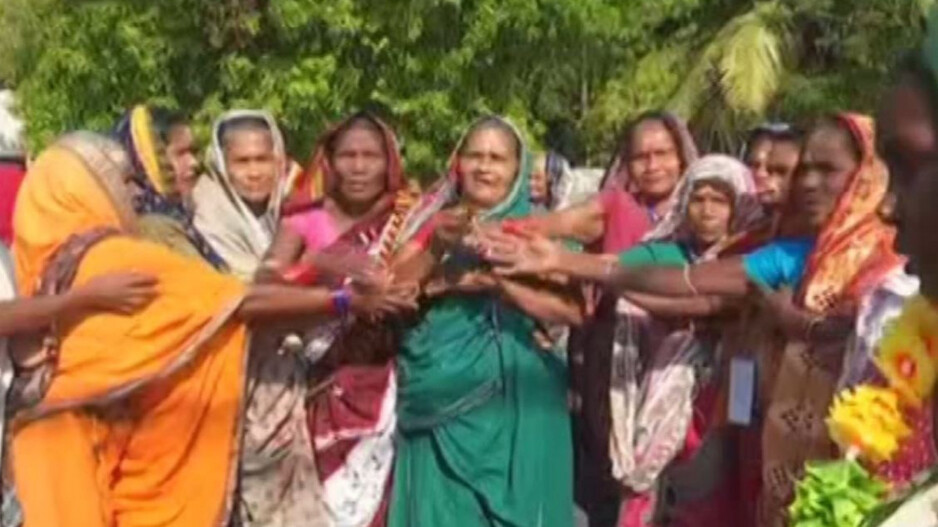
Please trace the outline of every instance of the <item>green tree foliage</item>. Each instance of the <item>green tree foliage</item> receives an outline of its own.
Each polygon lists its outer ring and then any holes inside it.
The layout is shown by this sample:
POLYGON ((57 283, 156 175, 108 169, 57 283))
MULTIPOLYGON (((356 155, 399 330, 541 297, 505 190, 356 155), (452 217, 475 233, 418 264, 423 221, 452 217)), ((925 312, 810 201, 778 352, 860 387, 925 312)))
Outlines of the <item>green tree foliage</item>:
POLYGON ((693 121, 702 137, 715 146, 732 147, 736 137, 732 132, 768 116, 784 117, 837 108, 870 109, 889 63, 919 38, 922 12, 929 0, 629 0, 3 0, 0 4, 0 78, 16 87, 19 109, 28 124, 29 143, 36 149, 64 130, 76 128, 108 129, 125 107, 140 101, 152 101, 190 112, 203 134, 214 116, 229 107, 266 107, 275 113, 287 131, 292 153, 303 160, 316 137, 330 122, 355 109, 371 109, 388 118, 402 134, 410 168, 427 176, 440 169, 462 128, 481 112, 504 113, 520 123, 535 144, 557 148, 581 162, 602 163, 625 119, 645 109, 669 105, 693 121))

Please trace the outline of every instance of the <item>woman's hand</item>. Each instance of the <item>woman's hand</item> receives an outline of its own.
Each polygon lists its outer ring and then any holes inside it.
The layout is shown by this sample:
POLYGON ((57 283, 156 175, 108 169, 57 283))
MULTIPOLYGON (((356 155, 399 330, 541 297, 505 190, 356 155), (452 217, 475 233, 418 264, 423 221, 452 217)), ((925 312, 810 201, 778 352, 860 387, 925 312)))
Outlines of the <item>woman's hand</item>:
POLYGON ((141 309, 151 302, 157 295, 156 289, 157 281, 155 277, 139 273, 115 273, 94 278, 82 286, 76 288, 69 292, 69 304, 78 310, 108 311, 129 315, 141 309))
POLYGON ((480 244, 484 258, 495 266, 495 273, 507 276, 520 275, 542 275, 561 271, 561 263, 564 249, 557 243, 543 236, 532 233, 520 233, 488 232, 480 236, 480 244))
POLYGON ((493 290, 498 287, 498 280, 491 273, 480 271, 470 271, 461 274, 456 282, 452 282, 441 276, 433 279, 425 286, 424 293, 429 297, 435 297, 450 293, 460 292, 465 293, 475 293, 493 290))
POLYGON ((350 297, 350 310, 357 315, 373 319, 377 319, 387 315, 392 315, 417 309, 417 297, 419 290, 415 284, 395 284, 383 289, 352 289, 350 297))
POLYGON ((800 339, 807 338, 814 321, 806 312, 796 306, 793 299, 793 291, 789 289, 784 289, 777 291, 772 291, 758 288, 759 304, 770 313, 787 337, 800 339))

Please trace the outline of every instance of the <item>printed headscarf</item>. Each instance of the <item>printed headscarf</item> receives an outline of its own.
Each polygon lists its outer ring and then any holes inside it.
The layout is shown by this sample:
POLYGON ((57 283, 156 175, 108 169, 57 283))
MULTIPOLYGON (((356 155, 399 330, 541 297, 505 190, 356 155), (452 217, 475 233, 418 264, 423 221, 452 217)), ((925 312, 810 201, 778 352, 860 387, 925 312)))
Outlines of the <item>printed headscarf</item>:
POLYGON ((730 186, 734 192, 733 220, 728 233, 735 233, 752 226, 762 218, 761 208, 755 198, 755 187, 750 170, 739 160, 723 154, 710 154, 695 160, 686 170, 676 192, 677 204, 654 229, 648 238, 658 240, 672 238, 677 235, 686 221, 687 211, 691 195, 696 185, 700 182, 718 180, 730 186))
POLYGON ((801 295, 804 307, 823 314, 844 300, 857 302, 865 287, 900 264, 902 258, 893 251, 894 229, 883 222, 877 210, 886 193, 888 184, 888 170, 875 151, 874 121, 868 116, 844 113, 837 116, 837 120, 850 132, 861 153, 860 163, 838 200, 834 210, 822 229, 807 265, 801 295))
POLYGON ((134 171, 134 178, 141 191, 133 199, 134 210, 139 215, 153 214, 166 216, 176 221, 181 227, 187 239, 205 261, 217 269, 222 270, 226 269, 226 264, 196 228, 193 221, 193 215, 174 194, 174 180, 166 153, 166 145, 155 129, 150 109, 144 105, 137 105, 124 115, 112 132, 112 136, 127 149, 134 171))
POLYGON ((283 208, 283 214, 287 215, 313 206, 336 190, 336 176, 329 157, 329 145, 336 140, 339 133, 348 129, 348 125, 354 120, 365 119, 376 125, 381 132, 387 157, 387 195, 392 196, 403 187, 404 181, 403 161, 398 140, 391 128, 379 118, 367 112, 360 112, 333 126, 320 137, 315 148, 310 162, 303 173, 291 182, 283 208))

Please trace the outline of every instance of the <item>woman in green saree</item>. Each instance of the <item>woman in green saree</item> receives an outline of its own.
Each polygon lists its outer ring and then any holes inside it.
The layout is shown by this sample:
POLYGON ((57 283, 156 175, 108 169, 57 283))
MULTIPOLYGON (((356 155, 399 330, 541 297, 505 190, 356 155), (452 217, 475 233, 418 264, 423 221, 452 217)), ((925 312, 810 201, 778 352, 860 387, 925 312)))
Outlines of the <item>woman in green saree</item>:
POLYGON ((522 217, 530 212, 529 181, 532 161, 517 130, 503 119, 490 117, 473 124, 459 145, 448 177, 427 196, 410 221, 410 232, 417 232, 412 247, 433 247, 421 255, 442 254, 432 269, 453 286, 426 303, 417 323, 405 330, 399 354, 398 450, 389 523, 390 527, 485 526, 510 527, 560 527, 573 525, 571 432, 566 401, 567 380, 564 363, 557 355, 538 349, 534 339, 535 318, 545 322, 578 323, 580 307, 557 296, 490 275, 472 252, 458 246, 441 247, 441 241, 454 238, 453 212, 440 210, 453 206, 475 221, 522 217))

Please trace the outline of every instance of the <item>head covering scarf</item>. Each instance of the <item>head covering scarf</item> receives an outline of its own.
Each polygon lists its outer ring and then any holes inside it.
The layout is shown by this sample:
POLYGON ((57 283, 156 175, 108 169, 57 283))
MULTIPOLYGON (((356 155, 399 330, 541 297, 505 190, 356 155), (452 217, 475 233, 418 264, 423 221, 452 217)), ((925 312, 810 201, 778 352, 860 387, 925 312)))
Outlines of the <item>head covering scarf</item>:
POLYGON ((212 271, 210 267, 129 235, 135 220, 125 182, 131 168, 122 147, 93 133, 67 135, 39 156, 23 183, 15 218, 17 228, 14 248, 19 288, 26 294, 47 290, 66 291, 71 283, 80 286, 97 277, 131 270, 154 276, 158 281, 158 295, 150 304, 131 315, 92 313, 58 321, 53 329, 59 349, 35 368, 47 370, 46 385, 33 405, 19 409, 12 444, 16 488, 30 523, 68 527, 102 527, 119 523, 146 525, 174 522, 186 525, 227 525, 239 435, 246 343, 246 326, 228 321, 243 296, 241 283, 212 271), (70 251, 72 241, 103 227, 121 233, 101 240, 79 256, 70 251), (68 456, 49 456, 59 450, 68 456), (63 278, 57 270, 69 270, 63 278))
POLYGON ((571 204, 576 188, 575 182, 576 174, 570 166, 569 162, 561 155, 553 151, 549 151, 535 156, 534 167, 534 174, 541 170, 546 180, 547 195, 543 201, 542 205, 549 210, 556 210, 564 208, 571 204))
POLYGON ((640 116, 627 127, 622 136, 617 151, 610 162, 601 184, 601 189, 615 188, 622 189, 633 194, 638 192, 637 186, 629 171, 628 157, 632 147, 631 143, 633 139, 635 129, 644 122, 659 120, 670 131, 673 138, 684 170, 698 157, 697 147, 687 124, 683 119, 669 112, 652 112, 640 116))
POLYGON ((16 235, 14 239, 14 253, 20 293, 30 297, 36 290, 41 274, 56 251, 74 234, 102 228, 109 228, 126 232, 136 232, 137 219, 130 203, 130 195, 124 182, 124 175, 130 171, 129 161, 123 149, 111 140, 89 132, 76 132, 59 139, 45 157, 56 159, 31 168, 21 188, 14 224, 16 235), (97 177, 62 177, 61 174, 91 174, 97 177), (43 221, 46 217, 56 221, 43 221))
MULTIPOLYGON (((293 181, 283 206, 284 216, 306 209, 319 203, 326 197, 335 194, 337 184, 335 171, 331 165, 327 148, 330 142, 334 141, 338 133, 343 130, 354 120, 365 119, 376 125, 381 132, 387 157, 387 192, 385 197, 391 197, 404 185, 404 175, 403 162, 397 137, 387 124, 377 117, 367 112, 360 112, 333 126, 322 135, 317 142, 310 162, 303 174, 293 181)), ((387 199, 377 202, 375 208, 387 207, 387 199)))
POLYGON ((111 134, 129 152, 134 171, 134 178, 141 192, 133 198, 134 211, 141 216, 153 214, 167 217, 179 225, 186 239, 204 260, 217 269, 222 270, 226 269, 226 264, 194 226, 192 214, 174 194, 174 181, 166 154, 166 146, 154 127, 150 109, 144 105, 138 105, 124 114, 111 134))
MULTIPOLYGON (((874 122, 869 117, 853 114, 839 114, 837 119, 851 134, 861 154, 859 166, 846 185, 832 213, 821 231, 808 263, 797 301, 803 308, 822 316, 837 311, 856 312, 864 295, 875 288, 893 271, 903 265, 903 259, 893 251, 894 229, 882 222, 878 214, 878 207, 887 190, 888 171, 874 150, 874 122)), ((806 460, 827 458, 835 454, 823 423, 841 372, 845 342, 826 345, 789 341, 781 357, 763 433, 764 455, 762 517, 775 526, 786 523, 786 508, 793 496, 793 482, 798 480, 806 460)))
MULTIPOLYGON (((395 339, 386 321, 334 319, 315 325, 305 332, 305 354, 277 353, 281 338, 255 339, 254 345, 262 348, 251 364, 250 398, 242 450, 241 498, 246 523, 259 522, 267 526, 318 525, 313 515, 320 515, 332 525, 366 526, 383 513, 394 455, 396 384, 392 359, 395 339), (308 390, 311 383, 324 389, 308 390)), ((318 229, 322 245, 306 245, 305 251, 350 250, 368 254, 376 260, 389 264, 404 215, 416 200, 410 190, 403 188, 403 169, 397 141, 389 127, 372 115, 358 114, 331 128, 318 140, 308 168, 293 184, 284 206, 283 228, 318 229), (326 148, 353 118, 372 120, 382 132, 388 158, 387 186, 370 212, 334 240, 326 237, 323 227, 337 230, 320 222, 329 213, 322 209, 326 197, 337 191, 335 177, 326 148)))
MULTIPOLYGON (((655 339, 641 338, 640 334, 652 330, 647 315, 624 300, 620 300, 611 381, 610 409, 612 424, 610 451, 614 476, 629 488, 637 492, 651 491, 662 472, 682 450, 692 422, 695 397, 699 391, 696 372, 706 361, 693 329, 681 329, 655 339), (657 348, 638 350, 650 342, 661 343, 657 348), (652 362, 643 369, 643 360, 652 362)), ((728 234, 747 228, 758 219, 758 205, 754 197, 755 187, 749 169, 734 158, 719 153, 699 158, 689 166, 682 179, 678 204, 656 230, 656 240, 676 240, 686 235, 680 230, 686 225, 689 197, 698 183, 709 181, 722 181, 734 190, 734 215, 728 234)), ((716 257, 716 254, 704 254, 699 260, 716 257)))
POLYGON ((288 165, 283 137, 273 117, 268 112, 251 110, 234 110, 223 115, 214 124, 211 144, 208 154, 208 173, 200 178, 193 192, 195 207, 194 225, 228 266, 233 274, 244 280, 250 280, 270 245, 279 219, 285 190, 289 185, 286 172, 288 165), (278 170, 274 186, 268 201, 267 210, 258 218, 235 190, 228 171, 221 133, 227 123, 245 118, 253 118, 265 121, 271 133, 278 170))
MULTIPOLYGON (((476 525, 483 517, 504 525, 541 525, 545 527, 569 525, 572 511, 571 448, 566 403, 566 381, 555 355, 538 352, 533 339, 533 320, 494 295, 457 295, 437 300, 424 311, 417 326, 407 330, 398 359, 400 384, 398 410, 399 433, 393 497, 389 525, 476 525)), ((529 187, 531 160, 517 131, 521 148, 518 173, 506 197, 497 205, 478 214, 486 221, 526 216, 531 210, 529 187)), ((433 212, 461 201, 458 147, 448 174, 423 201, 419 215, 425 221, 433 212)), ((452 254, 443 265, 473 265, 459 254, 452 254)))
POLYGON ((676 194, 677 201, 675 206, 658 224, 646 238, 654 240, 672 239, 682 234, 681 229, 686 226, 688 208, 691 195, 697 184, 704 181, 720 181, 730 186, 734 191, 734 204, 732 222, 727 234, 739 232, 761 220, 762 212, 757 202, 754 198, 755 186, 749 169, 737 159, 723 154, 711 154, 700 158, 690 164, 685 172, 676 194))

